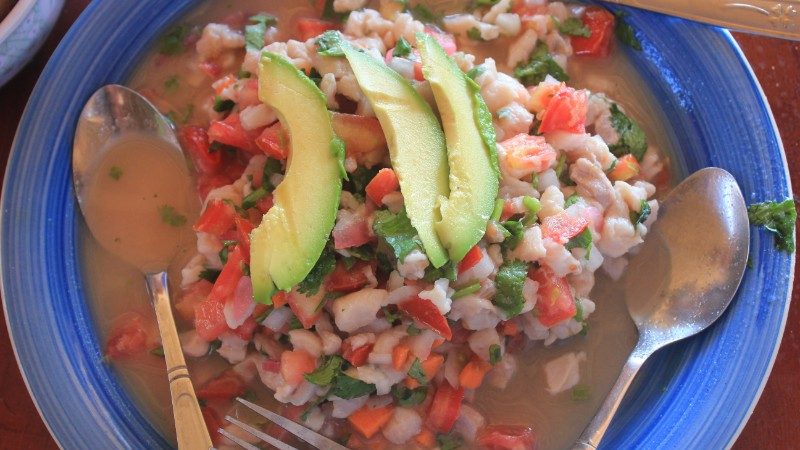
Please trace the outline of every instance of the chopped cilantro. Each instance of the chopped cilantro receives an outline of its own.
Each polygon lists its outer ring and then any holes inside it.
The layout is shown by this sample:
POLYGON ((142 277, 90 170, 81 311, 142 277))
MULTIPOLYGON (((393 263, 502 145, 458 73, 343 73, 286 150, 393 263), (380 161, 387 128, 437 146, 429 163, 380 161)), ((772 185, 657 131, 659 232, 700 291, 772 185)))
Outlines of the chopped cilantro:
POLYGON ((276 187, 270 181, 273 174, 277 174, 281 173, 282 169, 281 163, 278 159, 268 158, 266 162, 263 170, 262 183, 263 187, 270 191, 276 187))
POLYGON ((304 375, 304 378, 311 383, 320 386, 326 386, 332 383, 336 376, 341 372, 341 368, 345 360, 340 355, 332 355, 325 358, 325 359, 319 367, 312 372, 304 375))
POLYGON ((225 99, 219 96, 216 96, 214 101, 213 108, 214 112, 223 113, 229 112, 233 109, 236 104, 233 100, 229 99, 225 99))
POLYGON ((335 11, 334 6, 334 0, 326 0, 323 6, 323 10, 321 16, 324 19, 340 21, 344 21, 349 15, 349 13, 339 13, 335 11))
POLYGON ((572 238, 564 245, 567 250, 571 250, 574 248, 583 248, 585 251, 585 258, 587 261, 590 257, 593 244, 593 239, 591 231, 587 226, 582 232, 572 238))
POLYGON ((583 303, 578 299, 575 299, 576 312, 573 318, 577 322, 583 322, 585 318, 584 313, 583 303))
POLYGON ((528 196, 524 196, 522 201, 523 205, 528 211, 528 212, 523 220, 523 224, 526 226, 531 226, 537 221, 538 217, 538 213, 541 209, 541 204, 539 200, 535 198, 528 196))
POLYGON ((479 291, 481 288, 480 282, 475 282, 460 289, 459 289, 452 294, 451 299, 456 300, 472 294, 479 291))
POLYGON ((412 364, 407 372, 408 376, 420 383, 420 385, 427 385, 429 381, 428 380, 422 367, 421 362, 417 357, 412 364))
POLYGON ((270 27, 276 24, 277 20, 274 16, 263 13, 262 13, 249 17, 250 24, 245 26, 245 40, 247 49, 259 51, 264 47, 266 31, 270 27))
POLYGON ((302 324, 298 318, 294 315, 293 314, 289 321, 288 325, 288 329, 291 330, 303 329, 304 328, 302 324))
POLYGON ((382 310, 384 314, 384 317, 389 324, 393 325, 393 324, 401 319, 401 315, 397 312, 391 310, 387 307, 383 307, 382 310))
POLYGON ((485 72, 486 68, 482 65, 477 65, 479 66, 475 66, 467 72, 466 71, 466 75, 470 78, 474 80, 478 77, 485 72))
POLYGON ((590 397, 590 390, 589 386, 580 384, 575 386, 574 386, 571 392, 571 399, 574 401, 587 401, 590 397))
POLYGON ((623 12, 615 12, 616 17, 615 34, 619 40, 633 49, 638 51, 642 51, 642 45, 638 38, 636 37, 635 32, 632 27, 625 19, 626 14, 623 12))
POLYGON ((577 194, 573 194, 568 197, 567 198, 564 203, 564 209, 565 209, 577 203, 582 198, 577 194))
POLYGON ((244 70, 240 70, 237 74, 237 78, 242 79, 246 79, 251 78, 252 75, 251 72, 244 70))
POLYGON ((405 210, 400 211, 397 215, 388 211, 382 210, 376 212, 373 225, 373 229, 376 235, 382 238, 393 250, 396 258, 401 261, 410 253, 416 249, 421 249, 422 245, 417 233, 406 214, 405 210))
POLYGON ((555 169, 556 176, 559 178, 559 181, 566 172, 566 167, 567 169, 566 153, 561 153, 558 160, 555 169))
POLYGON ((194 110, 194 104, 189 104, 184 107, 177 110, 172 110, 167 113, 166 117, 175 124, 186 124, 191 118, 193 114, 194 110))
POLYGON ((558 20, 554 15, 552 18, 559 31, 563 34, 572 36, 591 37, 591 32, 587 26, 580 19, 575 17, 571 17, 562 22, 558 20))
POLYGON ((308 403, 308 405, 298 418, 305 423, 308 419, 312 411, 324 402, 325 402, 326 398, 324 397, 319 397, 313 401, 308 403))
POLYGON ((471 5, 472 9, 473 9, 484 6, 492 6, 498 3, 501 0, 473 0, 471 5))
POLYGON ((265 186, 262 186, 257 189, 253 190, 251 193, 244 197, 241 207, 242 209, 246 210, 256 206, 261 199, 267 196, 269 192, 265 186))
POLYGON ((504 250, 514 250, 522 239, 524 234, 524 224, 520 221, 514 221, 510 220, 502 223, 502 227, 509 233, 505 238, 501 245, 504 250))
POLYGON ((359 247, 355 247, 347 249, 352 258, 358 259, 364 261, 372 261, 375 257, 375 252, 372 246, 368 244, 359 247))
POLYGON ((109 175, 112 179, 117 180, 118 180, 122 177, 123 173, 122 169, 118 166, 112 166, 109 171, 109 175))
POLYGON ((502 359, 502 347, 498 344, 492 344, 489 348, 489 363, 494 366, 502 359))
POLYGON ((630 219, 634 226, 644 223, 647 219, 651 213, 651 208, 649 204, 646 200, 641 200, 640 204, 640 208, 638 212, 632 211, 630 213, 630 219))
POLYGON ((794 230, 797 219, 796 205, 794 199, 788 199, 781 202, 776 202, 770 201, 753 204, 748 207, 748 217, 751 224, 762 226, 775 234, 775 244, 778 249, 791 253, 795 251, 794 230))
POLYGON ((437 435, 436 439, 439 450, 455 450, 461 448, 464 444, 462 439, 458 435, 451 433, 447 434, 441 434, 437 435))
POLYGON ((327 31, 317 38, 316 43, 319 55, 326 56, 343 56, 344 54, 341 46, 344 44, 340 33, 336 31, 327 31))
POLYGON ((632 154, 637 160, 641 161, 647 149, 646 137, 644 131, 624 113, 621 111, 616 103, 612 103, 610 108, 611 116, 610 120, 613 127, 619 135, 619 141, 615 144, 609 146, 610 151, 616 156, 620 157, 626 154, 632 154))
POLYGON ((424 402, 427 396, 428 390, 428 386, 420 386, 414 389, 411 389, 401 384, 397 384, 391 387, 391 393, 396 402, 399 406, 415 406, 424 402))
POLYGON ((410 44, 404 37, 400 37, 400 38, 397 42, 392 55, 395 57, 405 57, 411 54, 412 48, 410 44))
POLYGON ((154 356, 161 357, 165 357, 164 350, 163 346, 159 346, 150 350, 150 354, 154 356))
POLYGON ((337 136, 334 136, 331 142, 331 147, 330 147, 332 155, 336 157, 340 176, 344 180, 348 180, 348 174, 344 166, 345 154, 345 145, 344 141, 337 136))
POLYGON ((172 92, 176 91, 179 87, 180 85, 178 77, 174 75, 164 81, 164 87, 167 92, 172 92))
POLYGON ((498 270, 495 280, 495 285, 497 290, 494 300, 495 305, 501 309, 506 315, 508 319, 520 314, 525 300, 522 293, 525 280, 527 277, 528 268, 527 264, 521 261, 510 261, 502 264, 498 270))
POLYGON ((545 79, 548 74, 560 81, 568 81, 569 77, 561 66, 553 59, 548 50, 547 45, 543 42, 539 42, 529 57, 528 61, 520 63, 514 70, 514 76, 527 86, 536 85, 545 79))
POLYGON ((358 196, 362 196, 365 195, 365 189, 368 183, 372 180, 379 170, 379 168, 375 167, 368 169, 362 166, 359 166, 354 172, 349 174, 348 180, 344 184, 342 188, 358 196))
POLYGON ((311 295, 317 294, 324 278, 334 270, 335 266, 335 260, 334 253, 330 247, 325 247, 322 253, 314 266, 304 280, 298 284, 297 288, 300 293, 311 295))
POLYGON ((221 272, 220 270, 206 268, 201 271, 198 275, 200 279, 203 279, 213 283, 217 280, 221 272))
POLYGON ((374 393, 376 390, 376 386, 374 385, 349 376, 341 372, 334 380, 333 385, 328 394, 334 396, 344 399, 351 399, 374 393))
POLYGON ((415 336, 419 335, 422 331, 422 330, 412 323, 407 328, 406 332, 411 336, 415 336))
POLYGON ((189 28, 184 25, 177 25, 169 30, 162 38, 159 48, 159 53, 167 55, 175 55, 184 52, 184 41, 189 33, 189 28))
POLYGON ((534 173, 532 176, 531 183, 532 187, 537 190, 539 189, 539 177, 538 173, 534 173))
POLYGON ((212 353, 220 348, 222 344, 221 340, 217 339, 215 340, 210 342, 209 344, 209 348, 207 354, 207 355, 211 355, 212 353))
POLYGON ((469 39, 477 41, 484 41, 483 36, 482 38, 481 32, 477 27, 473 27, 468 30, 466 34, 469 39))
POLYGON ((424 23, 428 23, 441 24, 444 15, 434 12, 426 6, 422 4, 418 4, 410 8, 410 12, 414 18, 424 23))
POLYGON ((224 264, 227 262, 229 251, 238 243, 234 240, 225 240, 222 242, 223 246, 219 252, 219 256, 222 263, 224 264))
POLYGON ((316 68, 312 68, 308 74, 308 78, 310 79, 319 87, 321 83, 323 75, 318 72, 316 68))
POLYGON ((158 212, 160 216, 162 221, 168 225, 175 227, 179 227, 185 224, 187 220, 186 216, 178 213, 173 206, 164 204, 158 207, 158 212))
POLYGON ((439 268, 435 268, 432 266, 428 266, 425 270, 423 280, 431 283, 439 279, 445 278, 451 281, 455 281, 458 274, 457 269, 457 265, 452 263, 453 262, 449 261, 439 268))

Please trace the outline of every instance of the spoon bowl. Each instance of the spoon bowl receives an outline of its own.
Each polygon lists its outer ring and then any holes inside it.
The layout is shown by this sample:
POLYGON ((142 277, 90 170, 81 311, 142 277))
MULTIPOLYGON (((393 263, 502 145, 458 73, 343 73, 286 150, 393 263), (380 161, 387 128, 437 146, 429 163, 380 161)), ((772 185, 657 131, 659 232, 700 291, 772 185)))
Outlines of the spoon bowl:
POLYGON ((629 312, 639 331, 639 338, 616 383, 595 416, 576 443, 573 449, 596 449, 599 444, 631 382, 646 359, 660 348, 703 331, 717 320, 728 307, 739 286, 747 264, 749 249, 749 225, 745 203, 738 185, 732 175, 720 168, 704 168, 693 174, 676 187, 660 205, 658 217, 640 250, 632 259, 626 275, 625 297, 629 312))

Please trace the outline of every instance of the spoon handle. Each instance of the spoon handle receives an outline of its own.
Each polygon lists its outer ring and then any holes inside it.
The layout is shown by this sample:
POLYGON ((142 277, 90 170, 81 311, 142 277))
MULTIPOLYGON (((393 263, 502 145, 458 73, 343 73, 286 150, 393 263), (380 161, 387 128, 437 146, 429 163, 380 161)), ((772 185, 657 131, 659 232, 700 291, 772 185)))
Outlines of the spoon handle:
POLYGON ((168 376, 178 445, 178 449, 209 449, 212 445, 193 387, 185 361, 173 317, 169 295, 167 272, 146 274, 146 281, 156 315, 162 341, 168 376))
POLYGON ((573 446, 572 450, 593 450, 597 448, 629 387, 645 360, 652 354, 652 349, 647 348, 640 339, 636 346, 623 367, 619 377, 594 417, 573 446))
POLYGON ((621 4, 662 13, 669 15, 740 31, 792 40, 800 40, 800 6, 792 2, 782 2, 747 0, 730 1, 726 0, 605 0, 611 3, 621 4))

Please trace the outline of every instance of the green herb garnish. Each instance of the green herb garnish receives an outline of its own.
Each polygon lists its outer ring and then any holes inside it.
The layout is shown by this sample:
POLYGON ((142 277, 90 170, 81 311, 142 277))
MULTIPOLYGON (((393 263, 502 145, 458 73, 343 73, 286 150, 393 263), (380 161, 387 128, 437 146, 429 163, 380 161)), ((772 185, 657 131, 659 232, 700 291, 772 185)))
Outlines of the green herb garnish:
POLYGON ((748 216, 749 220, 752 225, 761 226, 775 234, 775 246, 779 249, 792 254, 795 250, 794 230, 797 219, 796 205, 794 199, 788 199, 781 202, 776 202, 770 201, 753 204, 748 207, 748 216))
POLYGON ((406 331, 409 335, 410 336, 415 336, 419 335, 422 331, 421 329, 416 326, 413 323, 408 326, 406 331))
POLYGON ((630 220, 634 226, 644 223, 647 219, 651 213, 651 208, 649 204, 646 200, 641 200, 640 204, 640 208, 638 212, 634 211, 630 211, 630 220))
POLYGON ((439 450, 455 450, 461 448, 464 444, 463 440, 457 435, 452 433, 447 434, 441 434, 437 435, 436 439, 439 450))
POLYGON ((323 251, 316 263, 304 280, 298 284, 297 289, 299 292, 307 295, 313 295, 317 293, 325 277, 335 270, 335 256, 333 251, 328 245, 323 251))
POLYGON ((424 23, 442 24, 443 15, 435 12, 430 9, 426 6, 422 4, 417 4, 410 9, 410 12, 414 18, 424 23))
POLYGON ((162 222, 174 227, 179 227, 185 224, 187 220, 186 216, 178 213, 173 206, 169 205, 162 205, 158 207, 158 212, 161 218, 162 222))
POLYGON ((223 113, 229 112, 233 109, 236 104, 233 100, 229 99, 225 99, 219 96, 216 96, 214 101, 213 108, 214 112, 223 113))
POLYGON ((375 384, 365 383, 365 382, 341 373, 334 379, 334 383, 328 394, 334 396, 344 399, 351 399, 374 393, 376 390, 375 384))
POLYGON ((427 385, 429 381, 428 380, 422 367, 420 359, 416 358, 412 364, 407 372, 408 376, 420 383, 420 385, 427 385))
POLYGON ((245 210, 252 208, 256 206, 260 200, 267 196, 269 193, 268 189, 264 185, 254 190, 249 194, 243 198, 241 208, 245 210))
POLYGON ((421 386, 411 389, 401 384, 397 384, 391 387, 391 393, 396 402, 399 406, 415 406, 423 403, 427 396, 428 390, 428 386, 421 386))
POLYGON ((109 175, 112 179, 117 180, 118 180, 122 177, 123 173, 122 169, 118 166, 112 166, 109 171, 109 175))
POLYGON ((273 16, 265 13, 261 13, 248 18, 250 24, 245 26, 245 40, 247 49, 259 51, 264 47, 265 37, 267 29, 277 23, 277 19, 273 16))
POLYGON ((585 259, 588 260, 590 256, 593 245, 593 237, 591 231, 588 226, 581 232, 577 235, 573 237, 564 245, 567 250, 571 250, 574 248, 581 248, 585 250, 585 259))
POLYGON ((502 358, 502 347, 498 344, 492 344, 489 348, 489 363, 493 366, 497 364, 502 358))
POLYGON ((615 144, 609 146, 610 151, 616 156, 620 157, 626 154, 632 154, 637 160, 641 161, 647 149, 646 135, 639 125, 630 119, 626 114, 621 111, 616 103, 612 103, 610 109, 611 115, 610 120, 613 127, 619 136, 619 141, 615 144))
POLYGON ((333 355, 326 357, 322 364, 312 372, 303 376, 310 383, 320 386, 326 386, 332 383, 337 375, 341 372, 341 368, 345 360, 339 355, 333 355))
POLYGON ((414 250, 422 248, 422 244, 418 236, 417 232, 411 224, 410 220, 406 214, 405 210, 400 211, 397 215, 385 210, 376 211, 373 226, 374 233, 384 240, 393 250, 396 258, 401 261, 414 250))
POLYGON ((316 45, 318 50, 318 54, 324 56, 335 56, 333 57, 345 56, 341 45, 346 45, 342 40, 341 34, 337 31, 327 31, 319 36, 316 41, 316 45))
POLYGON ((493 301, 495 305, 499 308, 510 318, 520 314, 524 303, 523 290, 524 283, 527 276, 528 268, 527 264, 521 261, 510 261, 502 264, 498 270, 495 280, 495 284, 497 291, 493 301))
POLYGON ((636 37, 635 32, 631 25, 625 20, 626 13, 620 11, 615 13, 616 19, 615 34, 619 40, 633 49, 638 51, 642 51, 642 45, 638 38, 636 37))
POLYGON ((539 42, 531 54, 527 62, 520 63, 514 70, 514 76, 527 86, 537 85, 546 78, 548 74, 559 81, 568 81, 569 77, 561 66, 553 59, 548 50, 547 45, 543 42, 539 42))
POLYGON ((559 31, 563 34, 572 36, 589 37, 591 36, 591 32, 589 29, 579 18, 571 17, 562 22, 561 22, 555 17, 551 17, 559 31))
POLYGON ((480 282, 475 282, 460 289, 459 289, 452 294, 451 299, 456 300, 472 294, 479 291, 481 288, 480 282))
POLYGON ((189 28, 183 25, 179 25, 170 29, 162 38, 159 47, 159 53, 167 55, 175 55, 184 52, 184 41, 189 33, 189 28))
POLYGON ((178 77, 175 75, 164 81, 164 87, 167 92, 173 92, 177 91, 180 85, 178 77))
POLYGON ((400 37, 400 38, 397 42, 392 55, 395 57, 406 57, 410 55, 412 51, 412 48, 410 44, 404 37, 400 37))
POLYGON ((522 221, 516 221, 510 220, 502 223, 502 227, 509 233, 505 238, 501 245, 503 250, 514 250, 523 238, 525 229, 522 221))
POLYGON ((477 27, 473 27, 468 30, 466 34, 468 38, 472 40, 481 42, 484 41, 483 36, 482 38, 481 32, 477 27))
POLYGON ((151 349, 149 353, 154 356, 161 357, 163 358, 165 356, 163 346, 159 346, 152 349, 151 349))
POLYGON ((585 385, 576 385, 571 392, 571 399, 574 401, 587 401, 590 397, 590 390, 589 386, 585 385))
POLYGON ((216 281, 222 271, 215 269, 204 268, 199 274, 199 278, 206 280, 212 283, 216 281))

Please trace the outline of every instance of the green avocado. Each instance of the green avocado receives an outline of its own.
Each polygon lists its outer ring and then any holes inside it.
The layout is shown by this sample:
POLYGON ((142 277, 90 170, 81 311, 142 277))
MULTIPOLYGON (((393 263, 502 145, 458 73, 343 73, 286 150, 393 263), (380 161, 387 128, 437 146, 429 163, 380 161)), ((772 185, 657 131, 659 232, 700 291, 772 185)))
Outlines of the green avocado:
POLYGON ((342 41, 341 49, 350 64, 359 85, 369 101, 386 135, 392 166, 398 178, 407 213, 422 242, 425 252, 434 267, 439 268, 448 261, 447 254, 434 229, 434 223, 440 220, 438 201, 448 196, 448 164, 443 131, 431 107, 406 79, 380 61, 342 41))
POLYGON ((495 137, 491 114, 480 94, 480 89, 474 81, 463 73, 457 65, 444 51, 434 38, 424 33, 417 33, 417 43, 422 59, 425 78, 430 82, 445 132, 449 170, 449 198, 440 200, 441 220, 436 222, 435 226, 439 239, 446 248, 452 261, 459 262, 474 245, 483 237, 498 194, 499 178, 495 137))
POLYGON ((325 247, 334 224, 341 193, 343 170, 344 144, 334 133, 324 95, 310 79, 281 55, 265 52, 261 56, 259 71, 259 98, 274 109, 290 137, 291 149, 284 178, 273 192, 274 205, 263 217, 261 224, 251 233, 251 254, 250 269, 256 302, 269 303, 276 289, 288 290, 303 280, 315 265, 325 247))

